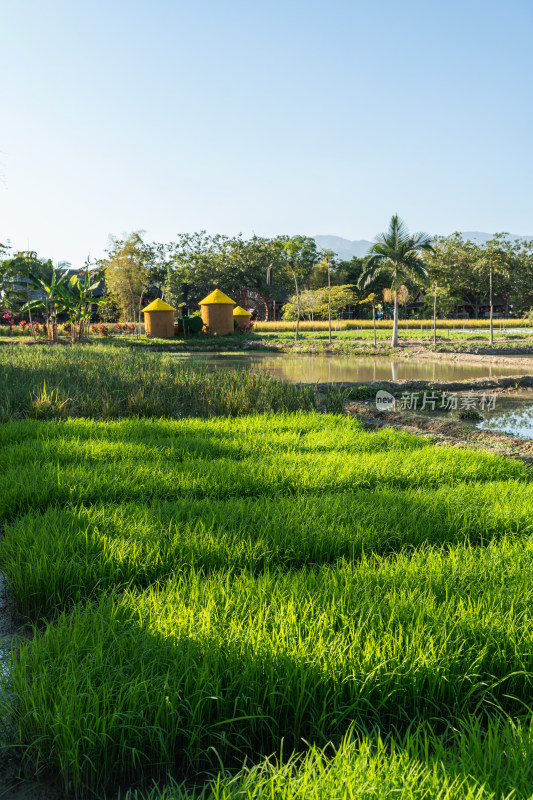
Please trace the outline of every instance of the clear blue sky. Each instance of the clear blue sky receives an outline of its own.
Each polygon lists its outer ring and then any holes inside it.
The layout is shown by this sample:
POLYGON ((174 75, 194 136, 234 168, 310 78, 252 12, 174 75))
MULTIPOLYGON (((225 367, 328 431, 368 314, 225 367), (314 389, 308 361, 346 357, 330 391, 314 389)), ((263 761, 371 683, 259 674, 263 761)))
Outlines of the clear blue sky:
POLYGON ((102 255, 109 235, 145 228, 148 240, 171 241, 178 232, 206 229, 211 233, 326 234, 372 239, 397 211, 412 229, 444 234, 457 230, 505 231, 533 235, 532 86, 532 0, 357 1, 241 0, 3 0, 0 4, 0 114, 0 242, 10 239, 14 249, 35 249, 42 255, 82 264, 87 254, 102 255))

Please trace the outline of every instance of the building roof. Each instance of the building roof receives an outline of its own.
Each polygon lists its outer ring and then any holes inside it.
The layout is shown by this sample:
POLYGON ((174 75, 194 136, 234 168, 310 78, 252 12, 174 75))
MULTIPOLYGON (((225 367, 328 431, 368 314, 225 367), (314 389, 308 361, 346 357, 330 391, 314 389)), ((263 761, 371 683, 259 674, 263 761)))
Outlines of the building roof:
POLYGON ((236 306, 233 310, 233 315, 236 316, 244 316, 251 317, 251 314, 245 309, 240 306, 236 306))
POLYGON ((147 312, 158 311, 172 311, 176 310, 162 299, 158 298, 143 309, 142 310, 143 313, 147 312))
POLYGON ((201 301, 200 300, 199 305, 226 304, 236 305, 234 301, 218 289, 216 289, 201 301))

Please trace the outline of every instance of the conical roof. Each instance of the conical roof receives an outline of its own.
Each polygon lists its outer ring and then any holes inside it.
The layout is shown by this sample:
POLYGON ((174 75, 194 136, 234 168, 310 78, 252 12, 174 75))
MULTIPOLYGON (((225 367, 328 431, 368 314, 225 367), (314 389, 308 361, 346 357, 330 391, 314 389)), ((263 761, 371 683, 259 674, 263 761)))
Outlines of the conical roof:
POLYGON ((200 301, 199 305, 226 304, 236 305, 234 301, 218 289, 215 290, 201 301, 200 301))
POLYGON ((233 315, 236 316, 244 316, 251 317, 250 313, 240 306, 236 306, 233 310, 233 315))
POLYGON ((172 311, 176 310, 162 299, 158 298, 155 300, 143 309, 142 308, 143 313, 147 312, 156 311, 172 311))

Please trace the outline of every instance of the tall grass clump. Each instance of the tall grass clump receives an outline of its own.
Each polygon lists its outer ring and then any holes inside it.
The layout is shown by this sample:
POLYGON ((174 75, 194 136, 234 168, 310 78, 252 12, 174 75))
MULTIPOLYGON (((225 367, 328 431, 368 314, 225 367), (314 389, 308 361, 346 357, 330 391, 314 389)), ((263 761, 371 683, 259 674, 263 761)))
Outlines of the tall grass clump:
POLYGON ((279 382, 265 372, 225 369, 216 372, 201 364, 183 364, 177 357, 132 349, 115 349, 103 345, 79 346, 33 346, 5 345, 0 348, 0 421, 27 417, 42 418, 65 418, 71 416, 83 416, 103 419, 130 417, 234 416, 272 411, 313 410, 317 404, 316 391, 311 387, 302 387, 279 382))

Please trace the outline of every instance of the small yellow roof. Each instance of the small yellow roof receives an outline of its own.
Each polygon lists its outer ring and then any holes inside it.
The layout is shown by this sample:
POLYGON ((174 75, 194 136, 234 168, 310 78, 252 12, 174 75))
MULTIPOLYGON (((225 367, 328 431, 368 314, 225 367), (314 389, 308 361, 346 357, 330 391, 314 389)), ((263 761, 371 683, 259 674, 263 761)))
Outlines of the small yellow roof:
POLYGON ((142 308, 143 313, 147 312, 156 311, 172 311, 176 310, 162 299, 158 298, 155 300, 143 309, 142 308))
POLYGON ((233 315, 236 316, 244 316, 251 317, 250 313, 240 306, 236 306, 236 307, 233 311, 233 315))
POLYGON ((234 301, 218 289, 215 290, 201 301, 200 301, 199 305, 224 304, 230 304, 235 305, 234 301))

